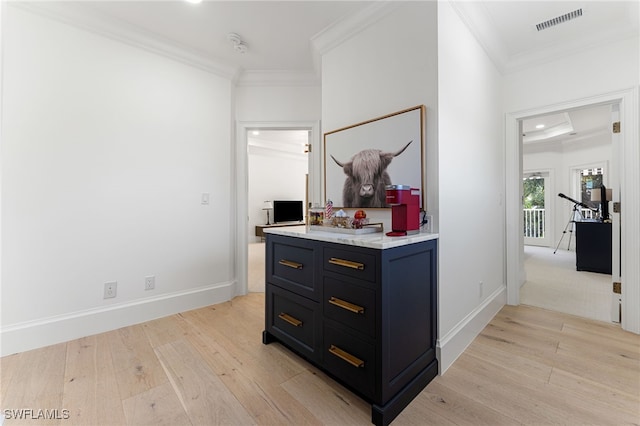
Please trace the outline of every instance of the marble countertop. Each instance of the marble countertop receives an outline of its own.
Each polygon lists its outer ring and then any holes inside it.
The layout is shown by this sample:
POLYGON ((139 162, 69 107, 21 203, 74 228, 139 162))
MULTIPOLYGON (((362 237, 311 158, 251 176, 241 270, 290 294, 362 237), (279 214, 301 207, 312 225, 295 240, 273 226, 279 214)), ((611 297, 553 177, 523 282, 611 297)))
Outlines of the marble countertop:
POLYGON ((430 240, 437 239, 440 234, 433 233, 421 232, 417 234, 405 236, 393 237, 386 236, 384 232, 354 235, 350 234, 336 233, 329 231, 310 230, 305 224, 300 226, 277 228, 265 228, 264 233, 302 238, 307 239, 377 249, 387 249, 430 240))

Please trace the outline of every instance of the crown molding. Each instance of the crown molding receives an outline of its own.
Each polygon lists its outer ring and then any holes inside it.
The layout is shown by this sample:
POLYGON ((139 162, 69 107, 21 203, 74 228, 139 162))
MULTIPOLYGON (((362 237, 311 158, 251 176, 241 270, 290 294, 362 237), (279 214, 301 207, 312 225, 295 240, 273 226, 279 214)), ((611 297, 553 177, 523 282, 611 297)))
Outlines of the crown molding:
POLYGON ((80 3, 74 2, 7 2, 10 6, 46 17, 104 37, 124 43, 200 69, 234 81, 238 78, 240 70, 236 67, 232 67, 212 60, 203 53, 194 50, 122 21, 91 10, 80 3))
POLYGON ((332 24, 311 38, 310 42, 314 67, 318 75, 321 75, 321 59, 322 55, 356 35, 376 22, 398 8, 402 2, 398 2, 383 0, 375 2, 358 13, 338 21, 332 24))

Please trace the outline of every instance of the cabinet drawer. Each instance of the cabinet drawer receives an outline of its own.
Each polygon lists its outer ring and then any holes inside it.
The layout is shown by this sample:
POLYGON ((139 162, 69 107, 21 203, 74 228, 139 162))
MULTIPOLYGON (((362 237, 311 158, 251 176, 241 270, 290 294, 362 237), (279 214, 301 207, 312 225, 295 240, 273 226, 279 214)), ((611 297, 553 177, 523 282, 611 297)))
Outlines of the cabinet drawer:
POLYGON ((317 251, 311 242, 284 237, 268 236, 268 243, 271 249, 266 259, 267 263, 267 281, 314 300, 319 301, 320 286, 317 271, 317 251))
POLYGON ((267 330, 295 350, 311 359, 319 360, 319 355, 321 324, 319 304, 272 285, 267 285, 266 289, 267 305, 267 330))
POLYGON ((354 335, 325 322, 324 331, 324 366, 329 372, 366 397, 373 398, 375 394, 375 353, 374 346, 358 338, 354 335))
POLYGON ((375 305, 376 297, 376 292, 372 289, 351 284, 329 277, 325 277, 323 287, 323 307, 325 316, 355 330, 365 333, 374 338, 376 312, 375 305))
POLYGON ((347 250, 331 247, 325 247, 323 253, 323 266, 324 270, 334 272, 348 276, 369 281, 374 282, 376 278, 376 259, 374 255, 358 251, 347 250))

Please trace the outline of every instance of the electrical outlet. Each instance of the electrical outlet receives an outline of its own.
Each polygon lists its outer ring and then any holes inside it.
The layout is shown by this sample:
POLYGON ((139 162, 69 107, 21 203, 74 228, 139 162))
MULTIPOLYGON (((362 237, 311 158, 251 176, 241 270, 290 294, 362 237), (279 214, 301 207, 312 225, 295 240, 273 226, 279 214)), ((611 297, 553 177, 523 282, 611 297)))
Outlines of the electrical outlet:
POLYGON ((115 282, 108 282, 104 284, 104 293, 103 298, 106 299, 111 298, 115 298, 117 294, 117 282, 113 281, 115 282))
POLYGON ((483 296, 483 283, 481 280, 479 283, 479 297, 482 298, 483 296))
POLYGON ((155 287, 155 276, 149 276, 145 277, 145 290, 153 290, 155 287))

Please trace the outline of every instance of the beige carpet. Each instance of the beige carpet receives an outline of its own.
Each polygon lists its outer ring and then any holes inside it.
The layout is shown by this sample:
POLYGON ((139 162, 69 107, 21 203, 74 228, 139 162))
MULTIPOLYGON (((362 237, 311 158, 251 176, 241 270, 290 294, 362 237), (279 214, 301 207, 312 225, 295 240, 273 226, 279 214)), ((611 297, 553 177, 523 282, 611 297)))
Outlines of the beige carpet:
POLYGON ((580 271, 576 271, 575 252, 559 249, 554 255, 553 248, 529 246, 525 246, 525 269, 527 280, 521 289, 520 296, 520 303, 611 323, 612 283, 612 275, 580 271))
POLYGON ((265 292, 265 243, 250 243, 248 246, 248 292, 265 292))

